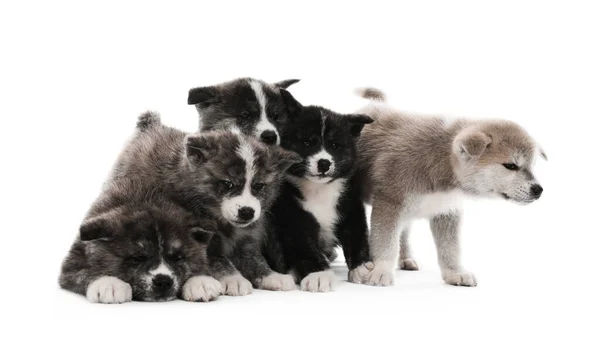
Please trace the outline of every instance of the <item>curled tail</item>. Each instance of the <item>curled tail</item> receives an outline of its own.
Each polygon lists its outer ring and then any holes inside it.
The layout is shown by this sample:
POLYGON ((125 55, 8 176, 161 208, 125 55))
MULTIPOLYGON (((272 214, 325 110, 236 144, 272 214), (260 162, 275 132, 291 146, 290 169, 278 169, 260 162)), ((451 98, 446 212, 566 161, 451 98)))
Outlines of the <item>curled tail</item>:
POLYGON ((370 87, 366 87, 364 88, 358 88, 355 90, 356 94, 363 98, 378 101, 384 102, 386 101, 386 97, 384 93, 380 90, 375 88, 370 87))
POLYGON ((157 126, 161 125, 161 121, 160 116, 157 112, 149 111, 147 111, 139 116, 138 119, 137 126, 136 126, 139 131, 145 131, 153 128, 157 126))

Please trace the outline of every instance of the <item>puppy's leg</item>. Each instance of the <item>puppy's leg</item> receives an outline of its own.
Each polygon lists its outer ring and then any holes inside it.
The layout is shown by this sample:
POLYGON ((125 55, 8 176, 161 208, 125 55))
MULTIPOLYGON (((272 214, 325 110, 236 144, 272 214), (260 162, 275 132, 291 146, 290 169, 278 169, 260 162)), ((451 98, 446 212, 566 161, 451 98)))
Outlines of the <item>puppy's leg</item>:
POLYGON ((473 274, 464 270, 460 262, 460 248, 459 237, 461 214, 460 212, 452 212, 433 217, 430 221, 430 225, 436 245, 439 265, 442 272, 442 276, 445 282, 452 285, 469 286, 476 286, 477 282, 473 274))
POLYGON ((366 283, 370 285, 385 286, 393 285, 394 281, 393 273, 398 262, 399 244, 399 234, 398 230, 399 218, 401 211, 401 206, 397 204, 387 200, 376 194, 373 199, 373 203, 371 219, 371 233, 369 237, 369 243, 374 264, 374 268, 369 273, 366 278, 366 283))
POLYGON ((259 244, 254 237, 246 236, 239 240, 234 249, 232 256, 232 261, 244 277, 251 281, 255 287, 263 289, 281 291, 287 291, 296 289, 294 278, 288 274, 281 274, 273 271, 270 267, 261 253, 259 244))
POLYGON ((223 237, 219 234, 214 234, 209 243, 207 249, 207 256, 209 264, 209 269, 212 276, 218 280, 221 284, 222 293, 231 296, 241 296, 250 294, 252 291, 252 284, 240 274, 228 257, 230 254, 226 253, 229 250, 223 237))
POLYGON ((403 270, 419 270, 418 265, 412 257, 410 245, 409 240, 410 227, 408 226, 401 231, 400 240, 400 249, 399 268, 403 270))

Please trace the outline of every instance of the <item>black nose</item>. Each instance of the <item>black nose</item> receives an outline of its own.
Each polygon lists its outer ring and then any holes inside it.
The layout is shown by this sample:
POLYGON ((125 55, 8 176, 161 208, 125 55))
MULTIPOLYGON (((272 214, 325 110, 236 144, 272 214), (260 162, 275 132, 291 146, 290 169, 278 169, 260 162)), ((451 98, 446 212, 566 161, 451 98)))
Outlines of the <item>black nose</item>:
POLYGON ((254 215, 255 212, 253 208, 249 207, 243 207, 238 210, 238 217, 240 220, 247 221, 253 219, 254 215))
POLYGON ((173 286, 173 282, 172 278, 166 275, 162 274, 158 274, 153 278, 153 282, 154 288, 157 292, 163 292, 167 291, 173 286))
POLYGON ((331 163, 329 160, 325 159, 319 159, 317 165, 318 171, 321 173, 327 172, 330 168, 331 163))
POLYGON ((277 141, 277 135, 274 131, 270 130, 263 131, 260 137, 263 142, 267 144, 275 144, 277 141))
POLYGON ((530 190, 532 197, 533 195, 536 199, 540 197, 543 191, 543 187, 538 184, 533 184, 535 185, 532 185, 530 190))

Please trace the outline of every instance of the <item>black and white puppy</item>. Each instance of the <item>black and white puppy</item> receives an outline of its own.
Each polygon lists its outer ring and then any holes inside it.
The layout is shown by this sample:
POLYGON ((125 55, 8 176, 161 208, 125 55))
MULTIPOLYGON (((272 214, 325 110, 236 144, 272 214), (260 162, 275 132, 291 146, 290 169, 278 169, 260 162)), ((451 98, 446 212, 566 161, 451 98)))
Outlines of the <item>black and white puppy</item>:
POLYGON ((291 79, 272 84, 254 78, 242 78, 212 86, 194 88, 189 91, 188 98, 188 104, 195 105, 200 117, 200 131, 229 129, 236 126, 243 134, 257 137, 267 144, 280 144, 280 139, 278 128, 286 121, 287 111, 279 89, 285 89, 300 80, 291 79))
POLYGON ((266 254, 274 269, 281 272, 291 271, 300 283, 302 290, 321 292, 333 290, 335 278, 330 268, 330 259, 336 246, 341 244, 349 271, 348 279, 352 282, 361 283, 372 265, 369 261, 368 231, 364 207, 361 197, 360 183, 353 177, 356 166, 356 144, 364 125, 374 121, 369 117, 359 114, 344 115, 316 106, 303 106, 294 99, 290 93, 282 89, 281 93, 288 109, 288 120, 280 126, 281 147, 299 154, 303 159, 303 163, 288 170, 287 179, 272 210, 272 228, 266 254))

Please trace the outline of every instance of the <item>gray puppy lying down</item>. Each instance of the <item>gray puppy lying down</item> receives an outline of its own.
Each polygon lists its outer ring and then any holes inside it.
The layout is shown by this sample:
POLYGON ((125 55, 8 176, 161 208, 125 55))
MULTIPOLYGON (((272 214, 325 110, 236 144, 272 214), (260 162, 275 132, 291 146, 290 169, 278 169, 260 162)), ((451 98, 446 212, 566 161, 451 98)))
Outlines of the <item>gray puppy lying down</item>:
POLYGON ((413 259, 408 241, 410 226, 413 220, 421 218, 428 219, 437 250, 438 259, 444 281, 450 285, 477 286, 476 277, 461 266, 459 241, 462 199, 466 196, 503 198, 516 203, 528 204, 540 198, 543 189, 532 173, 532 166, 537 154, 545 155, 535 142, 523 128, 513 122, 502 120, 478 120, 458 119, 450 121, 440 117, 428 117, 409 115, 395 110, 386 105, 384 93, 376 89, 366 88, 357 90, 359 95, 373 101, 358 112, 374 118, 375 122, 364 127, 359 143, 359 175, 365 186, 363 195, 365 202, 372 202, 371 229, 369 241, 374 267, 365 278, 365 284, 386 286, 394 284, 393 272, 397 264, 404 270, 417 270, 418 266, 413 259))

